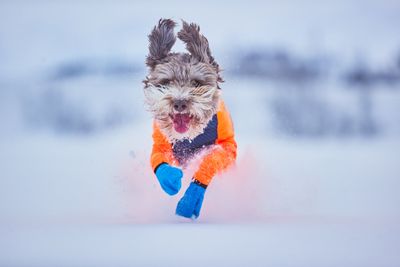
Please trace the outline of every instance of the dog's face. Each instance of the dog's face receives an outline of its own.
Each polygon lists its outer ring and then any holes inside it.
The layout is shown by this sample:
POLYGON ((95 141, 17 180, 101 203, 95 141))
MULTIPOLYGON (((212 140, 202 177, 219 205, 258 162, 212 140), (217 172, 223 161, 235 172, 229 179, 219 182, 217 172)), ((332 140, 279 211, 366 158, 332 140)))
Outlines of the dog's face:
POLYGON ((184 22, 181 30, 178 34, 178 38, 184 42, 189 53, 171 53, 170 51, 176 40, 174 32, 175 22, 168 19, 160 20, 149 35, 149 54, 145 62, 149 68, 149 73, 144 82, 144 91, 146 103, 161 130, 171 142, 184 139, 192 139, 202 133, 210 120, 217 111, 220 94, 218 82, 222 82, 219 72, 219 67, 212 56, 209 47, 207 39, 199 32, 200 28, 195 24, 188 24, 184 22))

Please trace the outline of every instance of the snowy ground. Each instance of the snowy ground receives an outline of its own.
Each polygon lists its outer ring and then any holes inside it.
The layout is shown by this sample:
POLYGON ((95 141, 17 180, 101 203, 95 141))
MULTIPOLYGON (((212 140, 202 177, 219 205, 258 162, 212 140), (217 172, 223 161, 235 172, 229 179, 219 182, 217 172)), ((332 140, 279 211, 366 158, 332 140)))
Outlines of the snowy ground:
MULTIPOLYGON (((371 94, 375 104, 372 113, 382 131, 376 136, 344 136, 330 135, 317 138, 281 135, 274 127, 274 117, 269 106, 276 99, 295 99, 296 95, 277 91, 270 82, 232 77, 231 53, 242 47, 267 46, 289 48, 299 54, 330 53, 343 65, 362 55, 370 63, 384 65, 399 47, 400 41, 397 31, 399 4, 393 1, 364 1, 360 16, 360 2, 354 0, 315 4, 310 1, 290 2, 229 2, 230 10, 226 11, 227 1, 194 3, 196 8, 173 1, 169 4, 150 2, 42 2, 4 1, 0 5, 0 119, 0 266, 279 266, 400 267, 400 194, 400 159, 400 119, 398 115, 399 88, 376 90, 371 94), (222 92, 234 119, 239 151, 238 164, 227 173, 215 178, 207 192, 201 216, 197 221, 188 221, 174 216, 175 206, 181 195, 170 197, 162 192, 148 164, 151 145, 151 118, 144 110, 141 82, 145 74, 142 66, 147 44, 146 35, 159 17, 185 18, 199 23, 209 39, 219 63, 228 70, 222 92), (86 72, 84 76, 64 78, 82 67, 86 72), (209 19, 223 11, 224 19, 209 19)), ((310 94, 338 114, 358 116, 358 93, 341 87, 339 82, 323 81, 311 89, 310 94)), ((183 182, 187 185, 191 176, 188 171, 183 182)))
POLYGON ((208 191, 201 217, 196 223, 182 220, 172 215, 179 196, 170 198, 159 189, 148 165, 148 155, 150 148, 150 122, 134 127, 129 127, 96 137, 78 138, 36 133, 29 137, 15 136, 3 143, 1 152, 2 170, 1 188, 0 257, 1 266, 161 266, 207 265, 217 266, 398 266, 400 260, 397 248, 400 244, 399 179, 400 167, 397 156, 400 146, 398 140, 301 141, 296 141, 240 135, 240 122, 237 126, 240 148, 238 166, 227 174, 216 178, 208 191))
POLYGON ((44 226, 27 229, 9 229, 2 237, 9 241, 7 245, 2 251, 2 266, 166 266, 324 266, 398 266, 399 259, 398 252, 399 240, 393 236, 394 227, 380 228, 364 225, 305 223, 275 223, 259 225, 201 224, 120 225, 60 226, 44 226), (15 250, 19 252, 16 257, 15 250))
POLYGON ((132 128, 93 139, 70 140, 38 135, 27 139, 13 138, 10 143, 2 145, 1 160, 8 163, 2 166, 1 192, 0 253, 1 266, 136 266, 183 266, 189 264, 195 266, 321 266, 398 266, 400 261, 398 250, 400 244, 398 180, 399 167, 397 155, 399 142, 380 142, 351 141, 345 144, 336 142, 290 142, 275 140, 258 140, 255 147, 254 142, 241 142, 239 163, 235 170, 215 180, 208 190, 201 218, 193 223, 175 217, 173 213, 178 197, 167 197, 159 188, 141 151, 149 151, 140 144, 149 142, 149 137, 137 132, 147 132, 150 125, 146 124, 142 129, 132 128))

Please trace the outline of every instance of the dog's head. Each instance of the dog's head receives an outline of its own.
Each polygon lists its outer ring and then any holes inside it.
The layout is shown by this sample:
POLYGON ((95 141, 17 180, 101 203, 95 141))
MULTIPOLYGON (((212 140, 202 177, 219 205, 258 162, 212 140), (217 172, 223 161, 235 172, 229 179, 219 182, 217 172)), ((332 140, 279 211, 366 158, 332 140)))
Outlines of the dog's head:
POLYGON ((210 120, 217 111, 220 93, 219 84, 222 80, 219 67, 211 54, 207 39, 201 34, 199 26, 193 23, 189 24, 183 21, 183 28, 177 33, 178 38, 184 42, 189 53, 172 53, 171 49, 177 39, 174 33, 175 22, 168 19, 161 19, 149 35, 149 54, 145 62, 149 68, 149 73, 144 82, 144 91, 146 103, 161 130, 171 142, 184 139, 192 139, 202 133, 210 120))

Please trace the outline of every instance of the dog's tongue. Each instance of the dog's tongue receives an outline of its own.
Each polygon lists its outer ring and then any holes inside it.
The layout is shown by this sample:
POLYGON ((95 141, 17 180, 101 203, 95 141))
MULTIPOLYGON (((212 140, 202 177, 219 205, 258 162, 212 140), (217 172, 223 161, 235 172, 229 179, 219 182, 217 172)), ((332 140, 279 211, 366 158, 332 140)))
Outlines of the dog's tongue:
POLYGON ((179 133, 183 133, 187 131, 189 128, 190 117, 189 114, 175 114, 173 118, 174 129, 179 133))

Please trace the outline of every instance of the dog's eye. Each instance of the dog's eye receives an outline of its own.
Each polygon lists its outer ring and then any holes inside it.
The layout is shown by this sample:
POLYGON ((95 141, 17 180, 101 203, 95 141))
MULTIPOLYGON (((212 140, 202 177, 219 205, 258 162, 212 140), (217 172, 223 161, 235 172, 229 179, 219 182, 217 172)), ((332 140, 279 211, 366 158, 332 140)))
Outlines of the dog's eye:
POLYGON ((169 85, 171 81, 168 79, 162 79, 158 84, 161 86, 165 86, 169 85))
POLYGON ((197 80, 192 80, 191 82, 191 86, 195 87, 199 87, 203 85, 201 81, 197 80))

